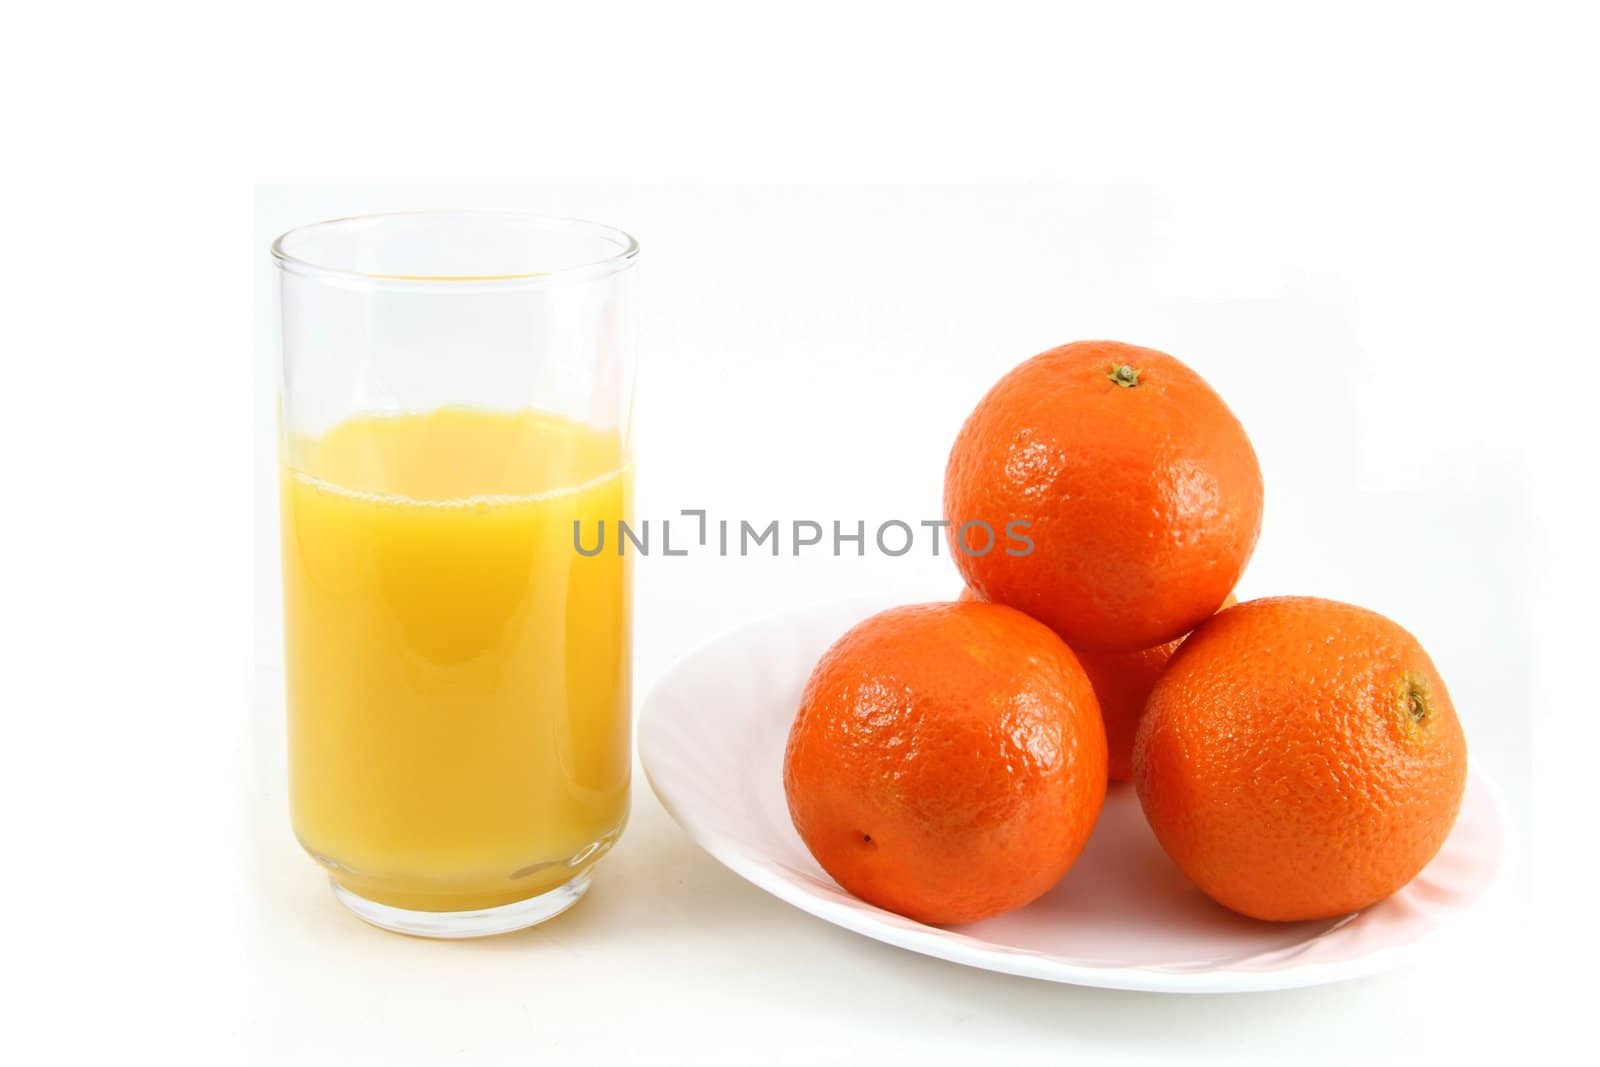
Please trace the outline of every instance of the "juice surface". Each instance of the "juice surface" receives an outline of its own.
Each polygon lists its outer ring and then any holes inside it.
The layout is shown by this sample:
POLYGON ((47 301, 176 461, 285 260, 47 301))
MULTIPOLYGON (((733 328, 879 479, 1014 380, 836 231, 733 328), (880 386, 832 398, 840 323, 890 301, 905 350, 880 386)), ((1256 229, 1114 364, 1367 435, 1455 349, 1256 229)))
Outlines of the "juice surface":
POLYGON ((607 848, 627 818, 630 766, 630 559, 615 552, 616 522, 629 516, 631 476, 622 436, 535 411, 507 413, 447 408, 423 414, 357 417, 318 437, 292 436, 286 444, 281 482, 291 809, 300 842, 354 893, 396 907, 443 911, 487 907, 525 899, 568 881, 607 848), (581 521, 587 547, 604 520, 607 550, 588 558, 574 549, 573 521, 581 521))

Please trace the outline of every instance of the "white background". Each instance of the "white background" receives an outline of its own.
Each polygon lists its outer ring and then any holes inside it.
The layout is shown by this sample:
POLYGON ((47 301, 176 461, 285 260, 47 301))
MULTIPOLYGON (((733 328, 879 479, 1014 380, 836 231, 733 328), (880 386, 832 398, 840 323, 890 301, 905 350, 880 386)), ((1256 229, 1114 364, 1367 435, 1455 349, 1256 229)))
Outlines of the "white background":
MULTIPOLYGON (((640 519, 674 517, 685 506, 731 520, 867 521, 938 519, 945 454, 960 422, 992 380, 1025 357, 1069 338, 1116 337, 1163 348, 1189 361, 1228 399, 1254 439, 1269 490, 1262 541, 1240 594, 1309 593, 1364 603, 1403 622, 1426 644, 1451 688, 1477 763, 1504 787, 1519 840, 1526 841, 1530 769, 1522 476, 1518 461, 1475 427, 1496 386, 1459 373, 1464 331, 1416 319, 1433 295, 1410 285, 1399 302, 1356 272, 1332 269, 1324 249, 1264 228, 1248 210, 1220 218, 1147 189, 1057 186, 931 188, 263 188, 258 197, 257 246, 293 224, 357 212, 435 207, 530 208, 612 221, 641 239, 642 346, 636 420, 640 519)), ((1092 1014, 1145 1011, 1140 995, 1023 990, 851 938, 761 897, 690 846, 639 777, 632 825, 586 901, 564 920, 488 948, 396 943, 345 916, 288 834, 283 786, 275 557, 271 267, 261 262, 261 387, 257 395, 262 699, 253 720, 257 779, 250 797, 263 873, 263 1007, 281 1049, 357 1047, 378 1038, 389 1055, 455 1050, 465 1029, 481 1047, 514 1049, 557 1019, 602 1027, 613 996, 635 1004, 634 1024, 610 1040, 621 1051, 724 1046, 794 1023, 796 973, 835 974, 802 1010, 822 1049, 848 1032, 858 1044, 901 1040, 896 1027, 851 1016, 892 988, 899 1015, 956 990, 994 988, 1023 1022, 971 1002, 972 1020, 930 1023, 922 1037, 955 1053, 962 1031, 991 1047, 1048 1031, 1063 999, 1099 1005, 1092 1014), (712 1035, 688 1005, 706 998, 743 1017, 739 1029, 712 1035), (564 961, 505 988, 520 952, 564 961), (457 1006, 444 1015, 401 1007, 445 988, 457 1006), (393 1021, 377 1031, 350 1018, 357 1010, 393 1021)), ((952 566, 924 534, 912 555, 833 558, 830 548, 793 557, 648 556, 637 565, 636 670, 641 695, 670 662, 731 625, 801 603, 900 588, 909 599, 950 599, 960 587, 952 566)), ((1421 971, 1308 994, 1236 997, 1208 1008, 1211 1019, 1276 1017, 1290 1033, 1328 1012, 1403 1041, 1405 1021, 1385 1005, 1420 982, 1441 997, 1478 993, 1482 979, 1446 954, 1421 971)), ((1481 959, 1505 961, 1521 929, 1501 921, 1476 934, 1469 949, 1481 959)), ((1526 899, 1526 881, 1514 870, 1501 899, 1526 899)), ((1100 1023, 1079 1036, 1106 1040, 1100 1023)))
MULTIPOLYGON (((1347 5, 1308 15, 1297 5, 973 9, 671 6, 591 11, 464 5, 412 21, 394 5, 302 11, 290 2, 225 25, 152 7, 21 25, 4 44, 19 169, 7 178, 5 472, 13 506, 6 526, 9 730, 0 765, 7 836, 8 972, 22 981, 2 1046, 29 1062, 149 1054, 168 1062, 731 1062, 904 1055, 926 1062, 1310 1055, 1381 1060, 1529 1050, 1579 1024, 1593 835, 1592 538, 1595 247, 1591 32, 1577 6, 1347 5), (1117 336, 1171 350, 1209 377, 1245 421, 1265 465, 1268 521, 1244 593, 1312 592, 1370 604, 1416 631, 1449 681, 1477 761, 1505 787, 1519 838, 1505 911, 1430 965, 1343 986, 1263 996, 1183 999, 1074 990, 971 972, 851 937, 765 897, 700 855, 639 785, 631 829, 579 908, 541 931, 480 944, 439 946, 370 932, 342 913, 288 839, 278 767, 270 517, 258 515, 266 238, 277 228, 334 214, 422 206, 507 206, 592 216, 632 229, 644 244, 639 511, 881 519, 933 510, 949 436, 986 384, 1021 357, 1074 336, 1117 336), (262 181, 515 181, 516 186, 262 190, 249 220, 251 187, 262 181), (1009 183, 999 188, 906 188, 924 182, 1009 183)), ((875 588, 948 595, 946 560, 653 560, 639 571, 638 682, 717 629, 794 603, 875 588)))

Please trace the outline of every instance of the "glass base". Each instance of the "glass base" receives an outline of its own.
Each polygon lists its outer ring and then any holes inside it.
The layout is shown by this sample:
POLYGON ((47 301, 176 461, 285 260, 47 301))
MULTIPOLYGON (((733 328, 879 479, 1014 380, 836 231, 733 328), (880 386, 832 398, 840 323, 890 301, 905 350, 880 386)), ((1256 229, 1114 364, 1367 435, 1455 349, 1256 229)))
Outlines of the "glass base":
POLYGON ((333 882, 332 887, 335 897, 357 916, 370 924, 386 930, 418 937, 440 939, 461 939, 490 936, 532 927, 559 915, 581 899, 590 886, 592 870, 585 870, 570 881, 537 896, 496 907, 463 911, 438 912, 403 909, 368 900, 333 882))

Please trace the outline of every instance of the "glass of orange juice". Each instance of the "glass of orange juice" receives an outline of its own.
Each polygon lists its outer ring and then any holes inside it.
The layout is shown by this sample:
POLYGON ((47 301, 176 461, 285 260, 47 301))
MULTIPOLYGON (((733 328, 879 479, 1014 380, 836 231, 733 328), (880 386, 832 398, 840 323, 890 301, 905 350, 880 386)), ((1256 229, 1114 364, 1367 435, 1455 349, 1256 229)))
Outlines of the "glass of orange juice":
POLYGON ((328 871, 337 898, 363 919, 390 930, 430 937, 476 937, 530 926, 560 913, 586 892, 594 865, 619 838, 630 806, 630 557, 609 551, 586 555, 597 530, 629 519, 632 481, 630 445, 637 245, 625 232, 597 224, 520 214, 437 212, 340 219, 290 231, 273 243, 282 325, 280 483, 290 791, 293 828, 304 849, 328 871))

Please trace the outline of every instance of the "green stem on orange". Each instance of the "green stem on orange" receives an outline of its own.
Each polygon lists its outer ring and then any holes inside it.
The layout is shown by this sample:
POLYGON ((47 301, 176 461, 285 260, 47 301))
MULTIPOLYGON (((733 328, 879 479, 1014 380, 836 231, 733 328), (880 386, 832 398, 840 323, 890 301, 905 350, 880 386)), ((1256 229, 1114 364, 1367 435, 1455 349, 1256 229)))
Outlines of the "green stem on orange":
POLYGON ((1115 366, 1108 374, 1106 378, 1121 388, 1131 388, 1137 385, 1139 380, 1139 371, 1127 364, 1115 366))
POLYGON ((1415 672, 1410 672, 1405 677, 1402 688, 1403 709, 1413 723, 1420 725, 1425 724, 1432 717, 1434 712, 1427 679, 1415 672))

